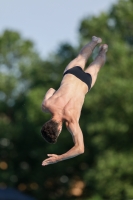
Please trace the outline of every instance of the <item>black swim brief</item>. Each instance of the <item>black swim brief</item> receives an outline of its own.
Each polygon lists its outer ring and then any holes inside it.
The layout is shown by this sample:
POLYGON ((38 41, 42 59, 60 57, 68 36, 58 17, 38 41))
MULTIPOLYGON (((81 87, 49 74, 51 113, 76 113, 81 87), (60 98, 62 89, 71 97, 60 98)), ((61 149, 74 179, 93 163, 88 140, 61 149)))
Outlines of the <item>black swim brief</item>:
POLYGON ((65 72, 64 72, 63 76, 66 74, 73 74, 74 75, 82 81, 87 84, 88 88, 89 91, 91 88, 92 78, 90 74, 83 71, 81 67, 77 66, 74 67, 69 69, 65 72))

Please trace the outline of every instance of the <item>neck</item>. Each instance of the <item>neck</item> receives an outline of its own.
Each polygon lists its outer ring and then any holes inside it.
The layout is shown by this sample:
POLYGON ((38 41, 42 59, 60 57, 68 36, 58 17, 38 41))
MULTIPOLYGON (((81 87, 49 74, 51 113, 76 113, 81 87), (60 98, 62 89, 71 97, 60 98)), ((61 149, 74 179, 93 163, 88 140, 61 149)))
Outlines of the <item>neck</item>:
POLYGON ((52 118, 52 120, 56 121, 57 123, 62 122, 62 116, 58 115, 53 115, 52 118))

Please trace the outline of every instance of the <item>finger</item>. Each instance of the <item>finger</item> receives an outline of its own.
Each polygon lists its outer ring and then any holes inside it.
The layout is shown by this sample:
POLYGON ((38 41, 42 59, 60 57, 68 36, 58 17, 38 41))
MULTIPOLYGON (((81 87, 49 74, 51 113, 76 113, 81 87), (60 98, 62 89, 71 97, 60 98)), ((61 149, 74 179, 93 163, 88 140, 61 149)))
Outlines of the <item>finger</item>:
POLYGON ((45 166, 49 164, 50 163, 48 163, 45 161, 43 161, 42 164, 42 166, 45 166))
POLYGON ((42 162, 48 163, 49 162, 49 158, 45 160, 42 162))
POLYGON ((48 164, 49 162, 49 158, 47 159, 45 159, 42 163, 48 164))
POLYGON ((42 166, 46 166, 47 164, 43 162, 42 165, 42 166))
POLYGON ((47 156, 52 157, 50 156, 55 156, 55 154, 47 154, 47 156))
POLYGON ((52 158, 51 157, 46 159, 43 161, 48 163, 51 162, 52 158))

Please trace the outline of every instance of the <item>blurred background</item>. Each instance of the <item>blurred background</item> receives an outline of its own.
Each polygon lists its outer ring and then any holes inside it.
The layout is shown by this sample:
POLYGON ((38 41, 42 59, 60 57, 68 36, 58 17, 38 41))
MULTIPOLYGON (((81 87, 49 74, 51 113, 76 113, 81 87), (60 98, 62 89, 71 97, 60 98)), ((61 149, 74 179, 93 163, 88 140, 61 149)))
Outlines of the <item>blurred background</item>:
MULTIPOLYGON (((69 200, 124 200, 133 199, 133 122, 133 107, 132 103, 133 93, 133 12, 133 0, 111 0, 99 2, 98 0, 85 0, 79 1, 75 0, 69 1, 63 0, 45 2, 40 0, 36 1, 16 0, 1 0, 0 3, 0 200, 45 200, 69 200), (100 36, 103 40, 103 43, 107 43, 109 47, 106 64, 99 73, 98 79, 93 89, 86 97, 80 120, 80 125, 84 135, 85 149, 85 153, 75 158, 44 167, 41 166, 42 161, 47 157, 47 153, 62 154, 71 148, 73 144, 71 136, 64 126, 63 130, 56 144, 52 145, 46 143, 41 136, 40 131, 42 124, 50 118, 50 115, 42 113, 41 108, 41 104, 46 91, 51 87, 58 89, 62 76, 63 71, 66 66, 77 54, 81 47, 91 40, 92 35, 100 36)), ((98 51, 97 48, 88 63, 92 61, 98 51)))

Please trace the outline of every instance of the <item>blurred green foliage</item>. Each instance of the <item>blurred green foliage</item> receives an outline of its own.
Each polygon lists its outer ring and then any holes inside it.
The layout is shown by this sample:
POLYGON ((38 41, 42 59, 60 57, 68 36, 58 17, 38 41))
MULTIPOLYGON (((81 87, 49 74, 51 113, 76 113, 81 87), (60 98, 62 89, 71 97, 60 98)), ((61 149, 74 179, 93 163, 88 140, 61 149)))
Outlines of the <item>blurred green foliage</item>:
MULTIPOLYGON (((8 30, 4 31, 0 36, 0 187, 11 186, 34 196, 39 200, 47 199, 48 200, 62 199, 95 200, 124 200, 133 198, 133 158, 132 154, 133 150, 133 130, 132 126, 133 114, 133 108, 132 101, 133 93, 132 89, 133 81, 133 20, 133 4, 132 0, 120 0, 117 4, 112 6, 108 13, 102 13, 98 16, 89 16, 81 21, 79 28, 79 47, 74 47, 70 44, 65 43, 60 46, 56 54, 50 56, 49 59, 43 60, 40 58, 32 42, 23 38, 19 33, 8 30), (48 153, 62 154, 71 148, 73 144, 72 139, 65 126, 56 144, 52 145, 45 143, 41 136, 40 131, 42 124, 50 118, 50 115, 42 113, 41 108, 41 103, 46 91, 51 87, 58 89, 62 76, 63 71, 66 66, 77 54, 79 49, 91 39, 92 34, 103 38, 103 42, 109 44, 109 50, 107 54, 107 62, 99 74, 96 84, 89 94, 87 94, 83 108, 80 123, 84 135, 85 147, 85 153, 75 158, 52 165, 44 167, 41 166, 42 161, 46 158, 48 153)), ((96 48, 92 57, 95 57, 97 50, 96 48)))

